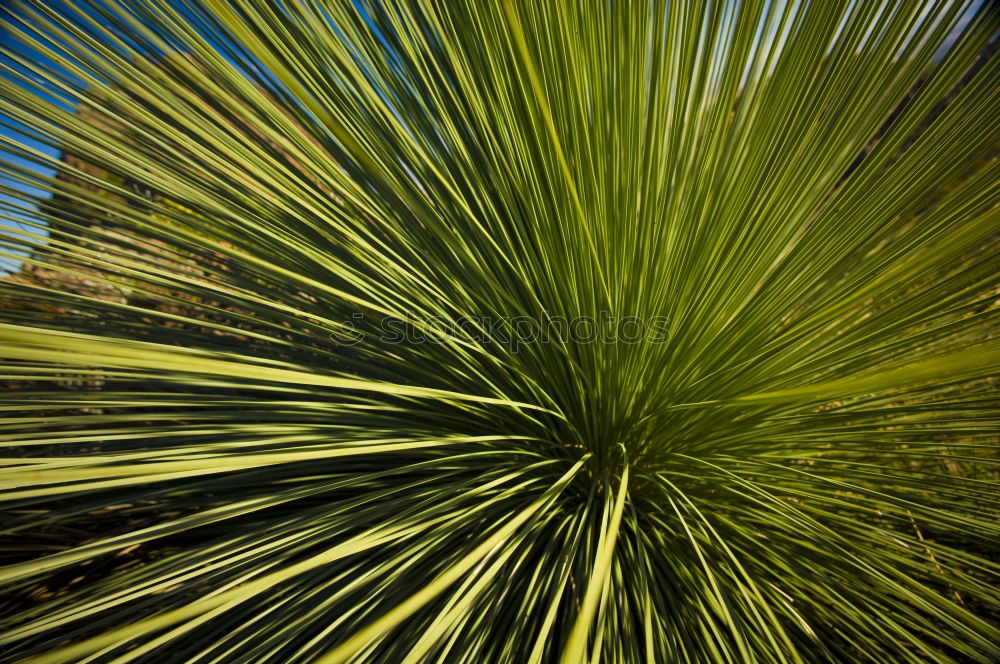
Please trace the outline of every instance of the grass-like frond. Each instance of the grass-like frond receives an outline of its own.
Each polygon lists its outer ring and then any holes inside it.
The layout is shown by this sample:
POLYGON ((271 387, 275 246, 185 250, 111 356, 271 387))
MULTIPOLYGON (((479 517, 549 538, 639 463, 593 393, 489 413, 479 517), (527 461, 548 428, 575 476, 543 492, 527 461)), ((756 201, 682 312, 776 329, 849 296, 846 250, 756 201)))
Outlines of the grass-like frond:
POLYGON ((999 67, 995 54, 1000 15, 989 2, 628 2, 361 0, 25 0, 3 9, 8 37, 0 49, 3 253, 23 261, 22 274, 0 281, 2 516, 0 659, 30 662, 336 663, 349 662, 996 662, 1000 656, 1000 344, 999 67))

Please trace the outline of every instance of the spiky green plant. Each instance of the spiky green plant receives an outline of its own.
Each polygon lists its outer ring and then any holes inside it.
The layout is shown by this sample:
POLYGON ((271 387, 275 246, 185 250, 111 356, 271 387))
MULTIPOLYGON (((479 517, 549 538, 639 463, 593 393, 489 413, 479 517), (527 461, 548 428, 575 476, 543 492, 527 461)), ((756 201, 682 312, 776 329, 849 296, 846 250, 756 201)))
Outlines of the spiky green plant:
POLYGON ((998 168, 1000 68, 992 55, 1000 19, 989 2, 688 2, 180 0, 34 0, 5 9, 9 40, 2 54, 4 124, 78 158, 64 163, 4 133, 5 217, 29 220, 4 232, 4 246, 32 265, 108 286, 116 297, 24 278, 4 282, 2 482, 5 613, 0 640, 4 662, 407 662, 994 662, 1000 654, 1000 506, 998 502, 998 168), (46 202, 17 182, 54 194, 46 202))

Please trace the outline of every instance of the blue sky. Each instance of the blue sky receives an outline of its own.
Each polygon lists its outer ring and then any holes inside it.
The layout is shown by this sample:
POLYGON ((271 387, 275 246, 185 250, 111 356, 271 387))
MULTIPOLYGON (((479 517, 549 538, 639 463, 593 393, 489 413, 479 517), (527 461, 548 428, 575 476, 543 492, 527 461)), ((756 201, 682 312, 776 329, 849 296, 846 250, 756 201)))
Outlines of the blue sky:
MULTIPOLYGON (((16 130, 21 125, 6 115, 0 116, 5 125, 15 126, 0 126, 0 135, 11 138, 48 155, 58 156, 58 151, 16 130)), ((50 175, 55 173, 50 169, 41 169, 36 165, 0 147, 0 157, 8 162, 50 175)), ((0 185, 11 187, 17 190, 37 195, 44 195, 43 191, 37 189, 15 181, 5 174, 0 173, 0 185)), ((5 29, 0 35, 0 44, 5 48, 11 48, 21 52, 28 52, 25 48, 15 41, 5 29)), ((15 211, 4 209, 2 214, 9 218, 0 218, 0 226, 20 226, 15 219, 25 217, 15 211)), ((8 257, 0 256, 0 269, 14 269, 19 262, 8 257)), ((10 203, 23 204, 4 192, 0 190, 0 203, 10 203)))
MULTIPOLYGON (((202 28, 198 31, 210 42, 214 44, 225 58, 240 71, 249 76, 248 69, 256 69, 255 80, 268 79, 268 85, 274 88, 284 88, 281 84, 269 74, 259 61, 232 44, 202 28)), ((10 80, 11 76, 6 67, 11 67, 24 73, 22 69, 4 55, 3 51, 13 52, 36 62, 40 62, 65 75, 65 71, 52 62, 43 58, 13 36, 10 30, 3 24, 4 12, 13 11, 0 8, 0 62, 4 63, 0 75, 10 80)), ((0 109, 0 136, 17 141, 46 155, 58 158, 58 150, 18 130, 24 127, 0 109)), ((13 165, 29 168, 37 173, 49 176, 55 175, 54 169, 42 167, 11 152, 0 144, 0 159, 13 165)), ((27 219, 28 215, 4 208, 0 213, 0 230, 25 227, 17 220, 27 219)), ((18 181, 0 172, 0 187, 7 186, 18 192, 46 196, 45 192, 18 181)), ((378 31, 366 10, 362 7, 362 0, 355 0, 355 7, 386 48, 390 49, 389 45, 378 31)), ((0 273, 17 269, 20 264, 17 256, 0 256, 0 273)), ((187 0, 175 0, 172 4, 181 15, 191 19, 194 15, 183 6, 187 0)), ((0 207, 4 204, 25 204, 0 190, 0 207)), ((47 7, 59 11, 58 6, 66 7, 60 0, 48 0, 47 7)), ((76 8, 94 18, 99 16, 92 7, 76 8)), ((117 0, 97 0, 108 5, 114 5, 117 0)), ((73 106, 64 105, 68 110, 73 106)))

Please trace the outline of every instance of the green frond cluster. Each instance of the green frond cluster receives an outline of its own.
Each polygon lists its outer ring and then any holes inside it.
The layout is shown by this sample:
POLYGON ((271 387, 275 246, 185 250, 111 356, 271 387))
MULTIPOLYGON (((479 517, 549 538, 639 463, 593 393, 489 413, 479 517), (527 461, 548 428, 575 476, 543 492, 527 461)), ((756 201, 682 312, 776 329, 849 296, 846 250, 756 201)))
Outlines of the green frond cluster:
POLYGON ((999 14, 990 2, 880 2, 455 0, 26 0, 4 7, 0 94, 0 249, 24 267, 1 282, 0 517, 0 660, 12 662, 309 663, 997 662, 1000 658, 1000 341, 999 14))

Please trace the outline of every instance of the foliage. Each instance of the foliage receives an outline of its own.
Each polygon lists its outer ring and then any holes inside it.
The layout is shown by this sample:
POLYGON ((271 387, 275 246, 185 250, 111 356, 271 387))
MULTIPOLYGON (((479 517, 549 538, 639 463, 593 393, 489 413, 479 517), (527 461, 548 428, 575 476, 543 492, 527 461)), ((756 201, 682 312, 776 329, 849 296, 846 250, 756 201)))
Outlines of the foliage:
POLYGON ((11 596, 0 639, 8 662, 494 662, 995 661, 1000 655, 1000 505, 998 501, 998 162, 1000 68, 991 57, 1000 19, 989 3, 560 2, 104 1, 57 4, 34 0, 5 10, 9 32, 27 45, 2 47, 4 123, 100 169, 59 161, 5 134, 3 174, 53 194, 46 204, 22 187, 4 185, 6 215, 30 216, 29 231, 5 230, 2 244, 43 269, 86 276, 129 295, 118 299, 23 279, 3 282, 2 369, 11 389, 3 400, 4 586, 11 596), (669 338, 588 342, 558 337, 516 344, 517 320, 623 320, 668 320, 669 338), (385 338, 387 320, 409 334, 402 344, 385 338))

